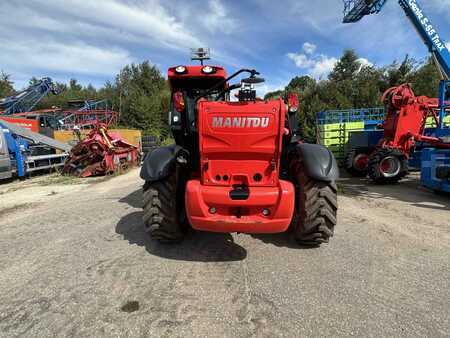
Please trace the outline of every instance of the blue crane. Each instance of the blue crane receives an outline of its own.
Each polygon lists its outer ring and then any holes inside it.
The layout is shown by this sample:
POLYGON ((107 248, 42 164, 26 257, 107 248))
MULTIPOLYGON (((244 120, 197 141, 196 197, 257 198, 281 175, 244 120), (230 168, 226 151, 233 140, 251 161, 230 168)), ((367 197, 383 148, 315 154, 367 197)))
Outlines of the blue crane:
MULTIPOLYGON (((440 112, 440 129, 444 128, 444 119, 447 109, 450 108, 448 101, 450 93, 450 52, 442 38, 428 16, 423 11, 417 0, 398 0, 399 4, 413 25, 430 52, 441 76, 442 80, 440 84, 439 100, 440 112)), ((358 21, 367 15, 380 13, 387 1, 388 0, 344 0, 345 7, 344 12, 345 16, 343 22, 346 23, 353 23, 358 21)))
POLYGON ((18 113, 22 113, 31 111, 42 99, 44 97, 51 92, 54 94, 58 94, 58 90, 51 79, 47 77, 45 77, 30 86, 26 89, 12 96, 7 97, 0 100, 0 114, 6 115, 10 115, 18 113))

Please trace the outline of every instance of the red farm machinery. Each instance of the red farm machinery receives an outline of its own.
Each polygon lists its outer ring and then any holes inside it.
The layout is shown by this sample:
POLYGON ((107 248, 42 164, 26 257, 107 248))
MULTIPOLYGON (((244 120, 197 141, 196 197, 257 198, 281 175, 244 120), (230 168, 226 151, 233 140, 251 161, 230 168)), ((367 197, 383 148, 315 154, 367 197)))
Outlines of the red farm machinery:
POLYGON ((80 177, 85 177, 111 174, 122 171, 139 164, 140 156, 138 148, 126 142, 116 133, 108 132, 106 124, 97 124, 95 128, 91 130, 89 134, 75 146, 71 150, 63 168, 63 173, 74 175, 80 177))
POLYGON ((168 72, 171 94, 170 126, 176 144, 155 149, 146 158, 140 173, 145 182, 143 189, 144 213, 143 218, 147 232, 155 239, 164 242, 180 241, 190 227, 202 231, 233 233, 278 233, 290 230, 292 236, 302 244, 316 246, 328 241, 333 234, 336 222, 338 169, 335 158, 329 150, 319 145, 302 143, 296 135, 295 116, 298 106, 298 99, 291 95, 283 99, 265 101, 256 97, 255 85, 264 81, 254 69, 242 69, 229 76, 221 66, 202 65, 208 54, 203 49, 196 51, 194 59, 201 60, 201 65, 171 67, 168 72), (229 82, 242 74, 249 74, 235 85, 229 82), (237 90, 237 102, 230 99, 232 90, 237 90))
MULTIPOLYGON (((21 157, 27 157, 26 165, 30 167, 29 173, 39 167, 49 168, 64 165, 63 173, 70 174, 82 177, 110 174, 140 164, 140 149, 124 141, 118 133, 108 132, 108 127, 117 124, 120 115, 109 107, 106 100, 72 100, 68 102, 68 108, 64 109, 56 108, 41 110, 32 110, 48 93, 59 94, 58 88, 50 78, 43 78, 17 94, 0 100, 0 123, 8 124, 10 130, 16 125, 15 133, 28 138, 30 151, 24 152, 21 157), (78 135, 79 143, 73 147, 53 140, 54 134, 57 130, 72 131, 78 135), (89 131, 86 137, 82 139, 81 130, 89 131), (63 150, 64 154, 56 154, 56 150, 63 150)), ((21 151, 18 151, 14 158, 19 157, 21 151)), ((25 172, 19 173, 20 177, 25 176, 25 172)))

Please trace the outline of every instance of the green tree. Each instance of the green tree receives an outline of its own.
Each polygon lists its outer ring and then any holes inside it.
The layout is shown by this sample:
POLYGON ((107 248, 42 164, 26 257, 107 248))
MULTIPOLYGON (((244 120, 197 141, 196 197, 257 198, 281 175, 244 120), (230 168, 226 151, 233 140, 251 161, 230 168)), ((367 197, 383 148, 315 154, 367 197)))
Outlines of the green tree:
POLYGON ((413 89, 416 95, 424 95, 430 97, 436 97, 439 90, 440 75, 434 62, 432 58, 429 58, 426 63, 422 64, 422 65, 411 72, 407 78, 407 82, 413 83, 413 89))
POLYGON ((309 76, 295 76, 289 83, 286 88, 287 91, 295 91, 300 92, 306 90, 306 88, 312 87, 317 83, 314 79, 309 76))
POLYGON ((383 90, 385 90, 391 87, 397 86, 404 83, 407 83, 410 77, 411 73, 414 69, 416 64, 415 60, 406 55, 404 60, 400 64, 396 61, 383 69, 383 74, 384 80, 382 84, 383 90))
POLYGON ((329 80, 334 82, 351 81, 354 75, 361 67, 361 63, 358 56, 354 50, 349 49, 344 51, 344 53, 333 69, 329 76, 329 80))
POLYGON ((120 123, 125 126, 142 129, 157 136, 165 137, 168 133, 168 126, 165 118, 169 103, 169 93, 166 81, 158 69, 147 61, 140 64, 133 64, 125 66, 120 72, 116 78, 114 87, 116 88, 116 100, 120 114, 120 123))
POLYGON ((2 98, 10 96, 14 94, 15 92, 13 85, 13 83, 11 80, 11 76, 1 71, 0 74, 0 98, 2 98))
POLYGON ((76 79, 73 78, 69 80, 69 90, 73 92, 81 92, 83 88, 82 85, 80 85, 76 79))
MULTIPOLYGON (((41 109, 53 107, 68 108, 68 102, 72 100, 107 100, 109 108, 120 112, 120 125, 124 127, 140 129, 147 133, 151 133, 159 137, 164 138, 168 136, 167 113, 169 109, 169 91, 167 82, 161 74, 158 68, 146 61, 140 64, 133 64, 125 66, 116 77, 114 82, 107 81, 99 90, 90 84, 86 86, 81 85, 76 79, 70 79, 68 84, 60 83, 56 83, 56 87, 61 91, 59 95, 50 94, 42 100, 37 108, 41 109)), ((38 80, 34 78, 30 80, 30 84, 38 80)))
POLYGON ((269 92, 265 94, 264 99, 264 100, 275 99, 280 97, 284 95, 285 94, 285 90, 276 90, 278 91, 269 92))

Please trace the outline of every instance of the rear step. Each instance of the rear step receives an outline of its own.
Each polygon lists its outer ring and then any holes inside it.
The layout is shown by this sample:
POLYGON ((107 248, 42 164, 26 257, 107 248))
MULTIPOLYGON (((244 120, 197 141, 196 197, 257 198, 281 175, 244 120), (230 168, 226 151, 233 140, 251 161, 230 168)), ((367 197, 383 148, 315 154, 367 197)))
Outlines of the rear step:
POLYGON ((247 186, 243 185, 238 185, 240 186, 234 186, 234 189, 230 191, 229 195, 232 200, 246 200, 249 198, 250 194, 250 192, 247 186))

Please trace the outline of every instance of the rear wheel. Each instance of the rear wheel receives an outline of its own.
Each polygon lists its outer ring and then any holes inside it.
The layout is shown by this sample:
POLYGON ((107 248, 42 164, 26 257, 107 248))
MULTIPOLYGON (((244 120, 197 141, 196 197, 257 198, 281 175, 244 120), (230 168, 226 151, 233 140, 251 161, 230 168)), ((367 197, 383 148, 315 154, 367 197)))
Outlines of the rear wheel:
POLYGON ((353 176, 358 177, 363 177, 367 176, 368 168, 369 157, 368 153, 366 149, 353 149, 347 153, 345 158, 344 165, 347 172, 353 176))
POLYGON ((188 228, 188 224, 184 204, 184 188, 179 181, 177 185, 177 176, 176 171, 170 176, 163 180, 155 182, 147 182, 144 186, 143 190, 144 210, 143 220, 145 225, 146 231, 152 238, 165 243, 179 242, 183 239, 188 228))
POLYGON ((305 171, 301 163, 296 166, 294 174, 296 183, 296 208, 294 217, 291 228, 295 238, 300 244, 310 246, 318 246, 323 243, 328 243, 330 238, 334 233, 334 229, 337 222, 337 187, 335 182, 330 182, 318 181, 306 175, 305 171))
POLYGON ((402 179, 408 174, 408 163, 405 155, 399 149, 385 148, 381 148, 373 153, 370 157, 369 162, 369 169, 368 167, 369 176, 376 184, 391 184, 399 182, 402 179))

